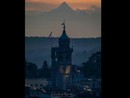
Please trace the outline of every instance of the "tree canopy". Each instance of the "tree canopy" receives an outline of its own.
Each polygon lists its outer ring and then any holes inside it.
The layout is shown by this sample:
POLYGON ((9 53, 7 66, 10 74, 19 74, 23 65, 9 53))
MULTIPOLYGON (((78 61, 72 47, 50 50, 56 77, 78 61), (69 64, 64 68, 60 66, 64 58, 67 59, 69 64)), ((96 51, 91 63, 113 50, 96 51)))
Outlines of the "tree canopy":
POLYGON ((82 69, 84 75, 87 77, 91 77, 100 78, 101 76, 101 52, 97 52, 93 54, 92 55, 89 59, 89 60, 81 64, 84 66, 82 66, 83 68, 82 67, 83 71, 82 69))

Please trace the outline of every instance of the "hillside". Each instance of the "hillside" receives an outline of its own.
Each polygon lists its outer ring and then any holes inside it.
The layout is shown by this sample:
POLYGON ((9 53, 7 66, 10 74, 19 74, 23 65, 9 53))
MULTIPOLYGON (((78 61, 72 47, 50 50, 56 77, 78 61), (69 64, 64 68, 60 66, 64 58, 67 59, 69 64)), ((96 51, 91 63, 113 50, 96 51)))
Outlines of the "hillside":
MULTIPOLYGON (((44 60, 47 60, 48 64, 51 65, 51 40, 49 38, 45 37, 25 37, 25 58, 28 59, 26 60, 34 63, 39 67, 41 67, 43 63, 44 60)), ((79 65, 83 62, 89 59, 87 58, 89 57, 94 53, 97 51, 101 51, 101 38, 71 38, 70 40, 71 42, 70 47, 73 47, 74 51, 72 54, 72 63, 78 65, 79 65)), ((58 38, 52 38, 52 46, 58 46, 58 38)))

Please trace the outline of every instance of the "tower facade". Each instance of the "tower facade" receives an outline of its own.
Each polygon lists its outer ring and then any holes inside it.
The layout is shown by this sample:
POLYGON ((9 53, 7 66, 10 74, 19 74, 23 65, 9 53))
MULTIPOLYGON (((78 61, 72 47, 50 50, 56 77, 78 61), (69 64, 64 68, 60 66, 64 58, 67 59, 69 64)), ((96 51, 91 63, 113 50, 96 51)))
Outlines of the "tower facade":
POLYGON ((74 49, 70 48, 70 40, 66 33, 65 27, 65 23, 61 24, 63 25, 63 30, 62 34, 59 39, 59 46, 57 47, 52 47, 51 51, 52 67, 52 86, 55 90, 55 88, 58 89, 64 90, 68 89, 71 85, 71 72, 72 58, 72 54, 73 50, 74 49))

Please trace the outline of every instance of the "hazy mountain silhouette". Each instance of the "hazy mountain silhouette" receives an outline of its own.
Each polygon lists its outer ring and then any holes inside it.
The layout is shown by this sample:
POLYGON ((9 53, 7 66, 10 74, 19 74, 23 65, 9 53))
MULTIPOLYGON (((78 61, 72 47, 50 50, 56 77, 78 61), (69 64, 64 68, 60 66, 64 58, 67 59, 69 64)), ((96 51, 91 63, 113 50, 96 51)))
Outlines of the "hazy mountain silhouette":
POLYGON ((39 15, 37 18, 40 19, 42 18, 43 20, 45 17, 46 20, 44 21, 49 20, 54 20, 52 21, 58 20, 56 21, 60 20, 61 22, 60 23, 65 19, 68 21, 72 20, 72 17, 75 18, 76 14, 79 14, 74 10, 65 2, 64 1, 61 5, 54 9, 48 12, 45 12, 39 15))
MULTIPOLYGON (((47 60, 49 65, 51 64, 51 40, 49 38, 45 37, 25 37, 25 54, 27 61, 33 62, 34 63, 38 65, 38 67, 41 67, 42 65, 44 60, 47 60)), ((73 47, 74 51, 72 54, 72 63, 75 64, 79 65, 83 62, 87 61, 90 56, 97 51, 101 51, 101 38, 82 38, 76 39, 76 38, 74 39, 69 39, 71 40, 71 44, 70 47, 73 47)), ((58 38, 52 38, 52 42, 53 42, 52 46, 58 46, 58 38)))
POLYGON ((67 30, 69 30, 68 35, 71 37, 96 37, 101 35, 101 17, 100 8, 94 7, 92 8, 95 10, 73 10, 67 3, 63 2, 62 4, 52 10, 48 12, 44 12, 38 15, 26 15, 25 20, 26 27, 25 32, 26 30, 26 35, 31 36, 48 36, 49 32, 53 31, 54 36, 58 36, 60 34, 59 29, 61 28, 61 24, 65 18, 66 22, 67 30))
POLYGON ((63 13, 64 12, 76 12, 65 2, 63 2, 60 6, 52 10, 51 12, 55 12, 54 11, 59 13, 59 12, 63 13))

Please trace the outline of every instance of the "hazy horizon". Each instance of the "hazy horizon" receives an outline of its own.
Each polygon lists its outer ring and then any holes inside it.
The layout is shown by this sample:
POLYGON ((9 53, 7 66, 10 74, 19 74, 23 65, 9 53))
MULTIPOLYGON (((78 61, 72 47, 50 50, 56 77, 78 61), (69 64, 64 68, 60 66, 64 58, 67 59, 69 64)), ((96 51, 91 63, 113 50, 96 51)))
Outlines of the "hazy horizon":
MULTIPOLYGON (((68 37, 71 39, 85 39, 98 38, 102 38, 100 36, 98 37, 68 37)), ((48 36, 24 36, 27 37, 32 37, 33 38, 35 37, 38 38, 36 37, 41 38, 50 38, 48 36)), ((60 38, 60 36, 52 36, 51 38, 60 38)))
MULTIPOLYGON (((58 38, 53 38, 52 41, 53 42, 51 45, 51 42, 49 38, 31 37, 26 37, 25 40, 25 56, 26 60, 35 64, 39 67, 41 67, 43 63, 44 60, 47 60, 48 63, 51 67, 51 47, 58 47, 58 38)), ((73 47, 74 51, 72 55, 72 64, 80 65, 80 64, 84 62, 94 53, 98 51, 101 51, 101 38, 81 38, 75 39, 77 38, 71 39, 70 37, 71 44, 70 42, 70 47, 74 46, 73 47)))

